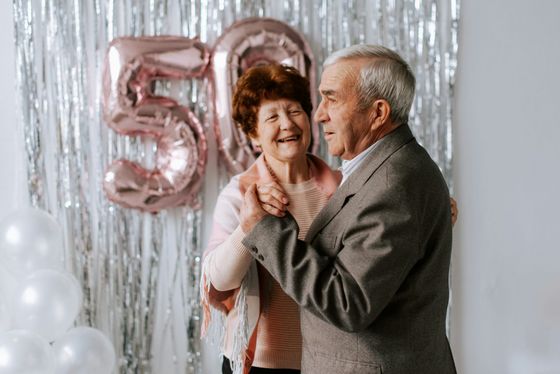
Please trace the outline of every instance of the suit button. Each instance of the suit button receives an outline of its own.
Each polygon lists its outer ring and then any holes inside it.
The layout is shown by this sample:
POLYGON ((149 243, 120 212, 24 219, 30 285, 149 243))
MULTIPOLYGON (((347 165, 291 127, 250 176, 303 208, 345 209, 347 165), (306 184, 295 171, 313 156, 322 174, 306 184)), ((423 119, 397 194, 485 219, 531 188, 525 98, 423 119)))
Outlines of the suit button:
POLYGON ((259 261, 263 261, 264 260, 264 256, 261 254, 260 253, 257 257, 259 261))

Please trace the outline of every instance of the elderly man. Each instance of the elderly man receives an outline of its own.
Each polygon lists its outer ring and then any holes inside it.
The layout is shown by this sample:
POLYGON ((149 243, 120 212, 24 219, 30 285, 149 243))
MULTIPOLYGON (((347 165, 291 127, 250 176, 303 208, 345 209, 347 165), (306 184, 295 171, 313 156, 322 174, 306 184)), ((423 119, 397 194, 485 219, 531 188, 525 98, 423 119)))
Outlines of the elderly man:
POLYGON ((319 88, 322 98, 314 119, 322 123, 329 152, 342 158, 343 183, 314 221, 304 241, 298 240, 298 226, 289 213, 281 218, 271 215, 261 206, 255 185, 247 191, 241 214, 241 226, 246 235, 243 242, 257 259, 301 307, 301 323, 303 339, 302 373, 339 374, 375 373, 394 374, 439 374, 456 372, 445 329, 445 322, 448 299, 448 275, 451 250, 451 216, 449 192, 438 167, 414 138, 407 124, 415 88, 415 79, 408 64, 395 52, 380 46, 358 45, 336 52, 326 60, 319 88))

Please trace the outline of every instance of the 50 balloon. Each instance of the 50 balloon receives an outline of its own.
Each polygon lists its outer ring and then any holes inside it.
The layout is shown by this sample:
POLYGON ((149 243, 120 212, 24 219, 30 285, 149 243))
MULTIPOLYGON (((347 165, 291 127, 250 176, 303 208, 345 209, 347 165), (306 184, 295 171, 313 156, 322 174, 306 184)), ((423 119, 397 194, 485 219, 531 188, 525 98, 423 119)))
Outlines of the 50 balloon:
MULTIPOLYGON (((107 169, 104 180, 104 191, 110 200, 124 207, 155 213, 163 209, 184 205, 198 208, 197 196, 204 178, 207 154, 206 127, 190 109, 168 96, 158 96, 153 91, 154 81, 198 79, 206 83, 212 109, 213 127, 222 161, 230 173, 238 173, 246 169, 255 159, 256 151, 232 119, 230 110, 233 89, 238 77, 251 66, 274 63, 280 63, 294 66, 309 79, 311 88, 315 87, 315 64, 311 49, 302 35, 285 23, 269 18, 248 18, 235 23, 220 36, 212 49, 195 38, 164 36, 115 38, 109 46, 104 64, 103 105, 105 122, 120 135, 139 135, 156 139, 158 147, 154 169, 148 170, 136 163, 126 159, 115 160, 107 169)), ((315 123, 312 130, 314 140, 311 151, 316 151, 318 143, 318 129, 315 123)))

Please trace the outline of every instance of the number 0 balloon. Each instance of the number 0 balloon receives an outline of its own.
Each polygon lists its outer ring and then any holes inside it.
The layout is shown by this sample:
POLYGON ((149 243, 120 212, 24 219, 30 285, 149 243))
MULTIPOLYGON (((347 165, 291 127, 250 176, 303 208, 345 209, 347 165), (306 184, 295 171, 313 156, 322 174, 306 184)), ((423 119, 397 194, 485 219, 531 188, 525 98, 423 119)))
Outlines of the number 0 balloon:
MULTIPOLYGON (((222 158, 231 173, 236 174, 245 170, 255 159, 255 152, 252 148, 247 138, 238 128, 232 119, 231 110, 232 95, 235 84, 240 75, 250 67, 263 64, 278 63, 289 65, 298 69, 300 73, 308 78, 312 92, 315 88, 315 66, 312 51, 302 35, 286 24, 277 20, 266 18, 248 18, 234 24, 222 34, 215 44, 212 59, 212 63, 214 90, 214 129, 222 158)), ((318 128, 314 124, 312 129, 314 149, 315 153, 318 143, 318 128)), ((311 96, 314 108, 316 103, 315 97, 311 96)))

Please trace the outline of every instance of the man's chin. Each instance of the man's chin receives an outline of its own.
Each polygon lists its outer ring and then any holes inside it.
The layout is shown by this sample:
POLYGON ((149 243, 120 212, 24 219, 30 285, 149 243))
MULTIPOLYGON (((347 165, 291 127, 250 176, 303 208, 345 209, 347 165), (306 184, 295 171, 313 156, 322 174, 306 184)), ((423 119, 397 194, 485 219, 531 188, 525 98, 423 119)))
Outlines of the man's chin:
POLYGON ((337 157, 341 157, 342 152, 340 151, 342 150, 329 146, 331 145, 327 144, 327 148, 328 152, 331 156, 337 157))

